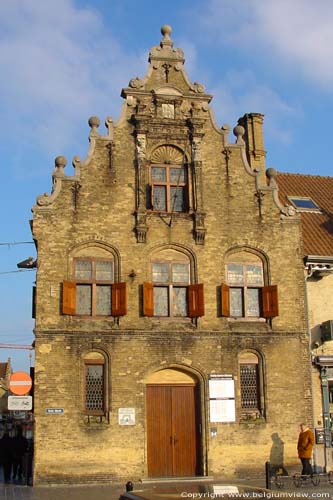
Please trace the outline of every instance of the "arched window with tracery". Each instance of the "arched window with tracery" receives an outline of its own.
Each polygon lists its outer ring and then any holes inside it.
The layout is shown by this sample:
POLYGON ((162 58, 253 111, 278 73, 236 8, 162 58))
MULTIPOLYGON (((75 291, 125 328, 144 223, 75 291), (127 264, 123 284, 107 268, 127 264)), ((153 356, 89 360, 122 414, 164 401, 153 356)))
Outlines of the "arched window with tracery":
POLYGON ((256 318, 272 318, 278 315, 278 298, 277 285, 268 285, 268 274, 266 262, 260 254, 254 252, 241 250, 236 252, 231 253, 227 256, 225 268, 226 283, 222 284, 221 288, 222 296, 222 315, 227 317, 255 319, 256 318))
POLYGON ((189 257, 185 254, 181 252, 170 248, 162 250, 152 256, 150 267, 151 282, 147 282, 143 284, 143 315, 150 316, 175 318, 190 317, 198 317, 204 315, 204 308, 203 285, 193 283, 193 266, 189 257))

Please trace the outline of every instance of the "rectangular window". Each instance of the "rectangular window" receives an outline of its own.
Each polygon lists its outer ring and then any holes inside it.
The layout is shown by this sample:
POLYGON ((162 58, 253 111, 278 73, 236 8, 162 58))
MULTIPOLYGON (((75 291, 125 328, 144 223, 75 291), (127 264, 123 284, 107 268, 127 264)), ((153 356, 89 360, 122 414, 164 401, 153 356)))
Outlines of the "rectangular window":
POLYGON ((152 166, 150 170, 150 177, 152 192, 152 207, 154 211, 175 212, 183 212, 189 209, 187 205, 188 201, 188 188, 187 171, 184 166, 166 165, 164 166, 152 166))
POLYGON ((85 365, 85 408, 88 413, 93 414, 103 414, 104 410, 105 391, 104 368, 104 364, 96 364, 90 363, 85 365))
POLYGON ((154 316, 162 316, 166 317, 169 316, 169 288, 167 287, 154 286, 154 316))
POLYGON ((78 284, 76 288, 76 313, 80 315, 91 315, 92 313, 92 286, 90 285, 84 285, 78 284))
POLYGON ((96 288, 96 315, 101 315, 110 316, 111 314, 111 285, 97 285, 96 288))
POLYGON ((258 317, 262 316, 262 297, 261 290, 263 287, 263 270, 261 265, 255 264, 231 263, 227 265, 227 275, 230 298, 230 317, 258 317))
POLYGON ((186 317, 187 315, 187 288, 185 287, 173 287, 173 316, 176 317, 186 317))

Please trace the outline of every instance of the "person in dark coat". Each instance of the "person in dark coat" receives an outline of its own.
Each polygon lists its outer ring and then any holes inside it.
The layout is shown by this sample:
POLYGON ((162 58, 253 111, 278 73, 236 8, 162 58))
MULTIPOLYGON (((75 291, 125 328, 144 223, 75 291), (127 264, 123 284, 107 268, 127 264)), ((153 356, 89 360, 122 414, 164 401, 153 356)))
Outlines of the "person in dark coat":
POLYGON ((13 459, 12 450, 12 439, 9 435, 8 431, 6 431, 3 436, 0 440, 0 454, 4 472, 4 482, 9 483, 11 478, 12 464, 12 457, 13 459))
POLYGON ((13 479, 22 479, 23 462, 23 458, 28 448, 28 443, 27 439, 23 435, 22 428, 17 428, 17 434, 12 440, 12 447, 13 469, 13 479))

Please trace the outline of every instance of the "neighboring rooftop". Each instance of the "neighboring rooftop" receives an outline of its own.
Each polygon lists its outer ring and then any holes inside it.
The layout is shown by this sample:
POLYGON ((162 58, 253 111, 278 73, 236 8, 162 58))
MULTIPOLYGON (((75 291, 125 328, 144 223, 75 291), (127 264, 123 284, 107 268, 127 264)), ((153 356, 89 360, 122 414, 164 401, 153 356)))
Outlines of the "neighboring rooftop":
POLYGON ((290 174, 278 173, 276 179, 279 189, 279 196, 283 204, 293 204, 290 198, 296 198, 296 204, 298 199, 311 201, 305 202, 303 207, 296 207, 301 217, 304 251, 305 255, 333 256, 333 177, 327 177, 297 174, 290 174), (313 202, 315 206, 310 203, 313 202))

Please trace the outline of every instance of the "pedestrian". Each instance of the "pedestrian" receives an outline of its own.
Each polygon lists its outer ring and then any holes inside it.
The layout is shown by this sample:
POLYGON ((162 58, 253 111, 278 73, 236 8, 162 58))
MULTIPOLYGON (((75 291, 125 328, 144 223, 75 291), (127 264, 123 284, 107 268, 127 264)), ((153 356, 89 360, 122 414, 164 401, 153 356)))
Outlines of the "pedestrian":
POLYGON ((299 435, 297 448, 299 457, 301 461, 302 465, 302 475, 313 475, 313 470, 310 461, 315 440, 313 432, 308 428, 306 424, 302 423, 300 425, 300 431, 299 435))
POLYGON ((8 431, 5 431, 4 435, 0 440, 0 449, 3 468, 4 474, 4 482, 9 483, 11 478, 12 464, 12 439, 9 435, 8 431))
POLYGON ((22 480, 23 460, 24 456, 28 448, 28 443, 27 439, 23 435, 22 429, 20 426, 17 430, 17 435, 13 438, 12 442, 13 472, 13 480, 17 479, 22 480))

